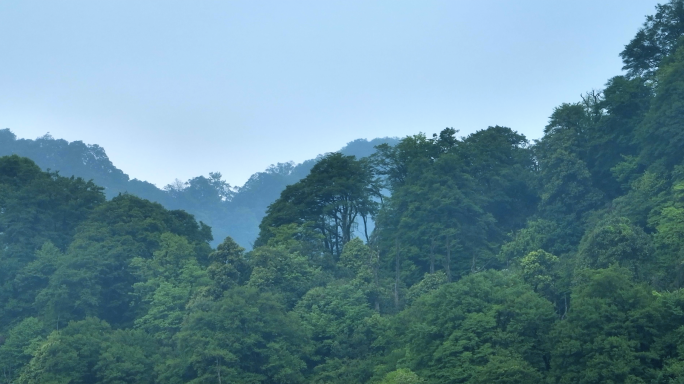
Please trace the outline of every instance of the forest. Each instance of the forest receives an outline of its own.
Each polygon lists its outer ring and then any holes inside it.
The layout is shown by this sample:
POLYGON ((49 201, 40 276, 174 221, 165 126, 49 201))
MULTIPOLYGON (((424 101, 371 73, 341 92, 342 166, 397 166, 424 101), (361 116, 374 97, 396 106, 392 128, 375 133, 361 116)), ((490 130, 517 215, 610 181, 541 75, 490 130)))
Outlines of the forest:
MULTIPOLYGON (((183 181, 178 179, 162 188, 148 182, 131 177, 112 163, 103 147, 96 144, 86 144, 81 141, 69 142, 63 139, 57 139, 48 133, 34 140, 18 138, 9 128, 0 129, 0 156, 17 155, 31 159, 43 170, 57 172, 63 175, 74 176, 93 181, 103 188, 105 197, 110 199, 121 193, 127 193, 158 203, 171 210, 182 209, 211 226, 215 239, 211 244, 216 247, 224 237, 229 236, 246 249, 251 249, 259 231, 259 224, 269 204, 276 200, 283 189, 305 177, 319 158, 307 160, 299 164, 288 162, 274 164, 263 171, 255 173, 241 186, 232 186, 226 182, 220 172, 212 172, 183 181)), ((375 151, 374 146, 382 144, 396 145, 398 138, 377 138, 372 140, 358 139, 348 143, 338 152, 360 158, 369 156, 375 151)))
POLYGON ((532 141, 509 127, 493 126, 462 136, 452 127, 430 137, 421 133, 377 145, 375 153, 364 158, 337 152, 318 158, 302 178, 286 187, 266 210, 251 250, 229 237, 214 239, 211 226, 185 210, 169 208, 127 192, 108 197, 95 181, 43 170, 32 160, 15 154, 0 158, 0 383, 367 383, 371 384, 506 383, 684 383, 684 52, 684 0, 672 0, 658 6, 621 53, 625 72, 552 111, 542 138, 532 141))

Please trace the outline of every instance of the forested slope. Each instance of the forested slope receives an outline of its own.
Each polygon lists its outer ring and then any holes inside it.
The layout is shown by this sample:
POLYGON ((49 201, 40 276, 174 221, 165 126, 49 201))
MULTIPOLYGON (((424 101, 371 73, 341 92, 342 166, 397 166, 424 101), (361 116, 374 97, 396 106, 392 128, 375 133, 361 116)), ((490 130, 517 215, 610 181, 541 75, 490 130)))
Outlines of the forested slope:
MULTIPOLYGON (((256 173, 241 187, 232 187, 222 179, 222 175, 217 172, 183 181, 177 180, 161 189, 148 182, 131 178, 111 162, 103 148, 95 144, 86 144, 80 141, 68 142, 62 139, 56 139, 47 134, 34 140, 17 138, 11 129, 0 129, 0 156, 15 154, 30 158, 45 171, 49 170, 68 177, 73 176, 93 181, 102 188, 105 195, 109 200, 121 193, 128 193, 160 204, 169 209, 181 209, 191 213, 212 228, 218 240, 213 242, 214 247, 221 239, 229 235, 244 247, 250 249, 258 234, 258 226, 269 204, 276 200, 283 189, 288 185, 296 183, 308 173, 317 159, 307 160, 300 164, 289 162, 273 165, 264 171, 256 173)), ((349 143, 339 152, 360 157, 370 156, 375 151, 374 146, 385 143, 393 145, 399 141, 393 138, 380 138, 371 140, 359 139, 349 143)))
POLYGON ((512 129, 495 125, 461 138, 451 127, 432 137, 421 134, 407 137, 394 146, 382 145, 367 159, 335 153, 321 157, 301 180, 286 187, 266 212, 254 250, 247 252, 229 237, 211 249, 211 230, 183 211, 173 211, 129 194, 107 200, 96 184, 41 171, 31 160, 17 156, 0 158, 0 360, 4 382, 12 383, 534 383, 681 383, 684 376, 684 87, 684 0, 673 0, 659 7, 622 53, 626 73, 608 80, 604 89, 591 91, 576 101, 560 105, 552 113, 541 140, 532 142, 512 129), (368 235, 362 226, 371 218, 377 225, 368 235))

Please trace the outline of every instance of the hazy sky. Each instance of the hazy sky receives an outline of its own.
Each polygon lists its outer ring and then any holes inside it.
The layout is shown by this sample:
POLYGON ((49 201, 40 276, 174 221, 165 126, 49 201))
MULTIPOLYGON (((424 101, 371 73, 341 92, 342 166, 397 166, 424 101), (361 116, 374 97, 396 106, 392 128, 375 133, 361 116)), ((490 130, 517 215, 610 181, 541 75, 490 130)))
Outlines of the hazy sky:
POLYGON ((219 170, 231 184, 240 185, 253 173, 277 162, 304 160, 337 149, 354 139, 438 132, 445 127, 458 128, 463 135, 498 123, 538 139, 555 105, 580 100, 580 93, 603 86, 608 78, 621 73, 620 53, 659 1, 643 0, 525 0, 375 1, 371 0, 259 1, 122 1, 18 1, 0 0, 0 128, 8 127, 21 138, 35 138, 49 132, 55 137, 102 145, 115 165, 131 176, 163 186, 176 178, 185 179, 219 170))

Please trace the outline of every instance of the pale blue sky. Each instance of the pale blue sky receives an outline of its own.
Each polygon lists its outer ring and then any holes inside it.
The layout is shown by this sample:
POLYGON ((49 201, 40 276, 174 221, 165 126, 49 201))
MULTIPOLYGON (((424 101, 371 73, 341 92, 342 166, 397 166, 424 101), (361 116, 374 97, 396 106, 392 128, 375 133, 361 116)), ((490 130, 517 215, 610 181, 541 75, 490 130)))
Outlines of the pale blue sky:
POLYGON ((608 78, 621 73, 619 53, 643 23, 646 14, 652 14, 657 0, 585 0, 357 1, 351 0, 281 1, 60 1, 0 0, 0 128, 8 127, 21 138, 35 138, 49 132, 55 137, 103 145, 114 164, 130 175, 162 186, 177 178, 184 179, 219 170, 230 183, 240 185, 252 174, 280 161, 301 161, 338 148, 355 139, 437 132, 448 125, 466 134, 495 124, 508 126, 532 138, 539 138, 553 107, 561 103, 578 101, 581 93, 602 86, 608 78))

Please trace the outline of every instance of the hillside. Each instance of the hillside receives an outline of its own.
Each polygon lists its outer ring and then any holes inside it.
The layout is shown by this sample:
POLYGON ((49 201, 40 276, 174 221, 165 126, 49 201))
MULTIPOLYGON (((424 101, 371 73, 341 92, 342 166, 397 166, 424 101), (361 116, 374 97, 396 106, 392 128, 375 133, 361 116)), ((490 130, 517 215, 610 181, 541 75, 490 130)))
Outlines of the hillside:
MULTIPOLYGON (((44 171, 32 160, 18 155, 0 157, 0 366, 4 383, 156 383, 375 384, 681 383, 684 376, 684 74, 684 0, 673 0, 657 8, 622 52, 625 73, 609 78, 603 89, 591 91, 552 110, 542 138, 533 142, 510 127, 489 126, 461 138, 452 127, 430 137, 418 132, 391 144, 380 144, 368 158, 329 153, 304 165, 280 164, 253 178, 242 188, 262 197, 287 183, 261 219, 253 249, 247 251, 228 236, 213 248, 211 229, 183 210, 174 210, 128 193, 109 198, 95 182, 44 171)), ((215 205, 237 200, 215 174, 163 191, 173 197, 213 197, 215 205), (213 185, 213 195, 203 195, 202 185, 213 185)), ((357 142, 349 146, 368 149, 369 143, 357 142)), ((35 141, 48 146, 51 138, 35 141)))
MULTIPOLYGON (((316 159, 308 160, 300 164, 289 162, 276 164, 261 172, 255 173, 243 186, 232 188, 223 181, 219 173, 196 177, 179 184, 167 185, 163 190, 148 182, 130 178, 124 171, 117 168, 109 159, 104 148, 96 144, 86 144, 80 141, 68 142, 62 139, 56 139, 47 134, 34 140, 28 139, 18 139, 10 129, 0 129, 0 156, 15 154, 32 159, 41 169, 55 171, 64 176, 74 176, 93 181, 104 188, 105 195, 109 200, 121 193, 129 193, 160 204, 169 209, 182 209, 194 215, 199 220, 212 227, 215 239, 212 245, 217 245, 225 236, 230 236, 245 248, 250 249, 258 234, 258 226, 269 204, 276 200, 282 190, 288 185, 295 183, 308 174, 316 159)), ((399 139, 384 138, 371 140, 360 139, 350 142, 339 151, 344 154, 365 157, 374 153, 374 146, 385 143, 395 144, 399 139)))

